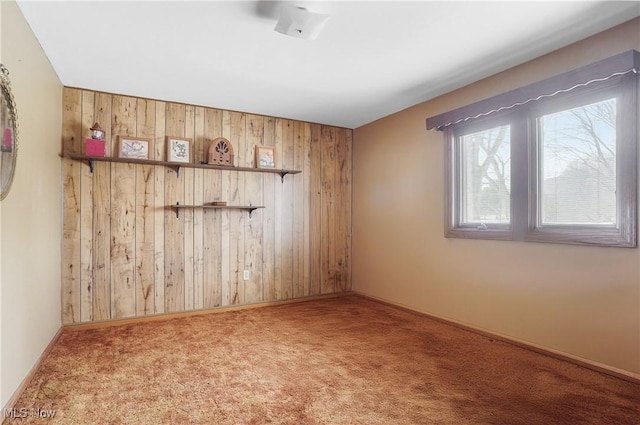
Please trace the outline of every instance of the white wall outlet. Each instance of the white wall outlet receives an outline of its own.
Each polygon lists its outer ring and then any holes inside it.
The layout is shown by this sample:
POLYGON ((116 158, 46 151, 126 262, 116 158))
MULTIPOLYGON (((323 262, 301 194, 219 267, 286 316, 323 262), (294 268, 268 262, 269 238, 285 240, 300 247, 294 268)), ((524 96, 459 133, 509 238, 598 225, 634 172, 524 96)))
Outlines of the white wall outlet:
POLYGON ((246 269, 245 269, 243 273, 243 278, 245 281, 250 279, 250 271, 246 269))

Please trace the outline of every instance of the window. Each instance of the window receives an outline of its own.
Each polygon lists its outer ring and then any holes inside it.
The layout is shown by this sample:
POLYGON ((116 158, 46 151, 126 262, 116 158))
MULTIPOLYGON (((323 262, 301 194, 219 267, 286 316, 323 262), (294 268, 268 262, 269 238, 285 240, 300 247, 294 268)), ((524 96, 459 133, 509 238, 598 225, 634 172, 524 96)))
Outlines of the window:
POLYGON ((540 205, 540 225, 597 225, 615 227, 617 223, 616 184, 616 99, 612 98, 587 105, 580 106, 537 117, 537 141, 539 148, 537 161, 540 175, 538 197, 540 205))
POLYGON ((638 113, 637 65, 640 61, 640 53, 631 51, 632 68, 623 68, 619 56, 556 78, 552 79, 427 120, 428 127, 444 129, 447 146, 446 171, 446 236, 481 239, 498 239, 629 247, 636 247, 636 232, 638 113), (603 78, 590 78, 586 81, 571 81, 571 74, 584 77, 594 71, 608 74, 603 78), (513 102, 519 94, 531 98, 523 102, 513 102), (611 72, 605 65, 612 64, 623 71, 611 72), (568 89, 558 89, 557 84, 565 84, 572 82, 568 89), (506 100, 514 103, 505 107, 498 106, 506 100))
POLYGON ((509 238, 511 215, 511 125, 492 120, 489 124, 479 123, 455 128, 453 145, 450 159, 453 163, 450 169, 453 174, 450 180, 455 187, 452 194, 452 204, 451 213, 455 215, 448 231, 453 232, 462 237, 470 237, 479 230, 483 235, 492 234, 494 238, 509 238))
POLYGON ((510 221, 510 125, 504 125, 462 135, 459 139, 460 181, 461 187, 460 224, 484 227, 488 224, 495 225, 508 225, 510 221))

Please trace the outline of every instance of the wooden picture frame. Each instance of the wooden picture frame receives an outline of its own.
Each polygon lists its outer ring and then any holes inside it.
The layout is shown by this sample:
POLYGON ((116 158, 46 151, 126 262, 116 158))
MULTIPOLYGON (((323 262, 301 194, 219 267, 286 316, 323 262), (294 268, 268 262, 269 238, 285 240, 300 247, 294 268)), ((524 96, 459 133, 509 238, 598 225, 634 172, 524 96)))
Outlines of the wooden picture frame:
POLYGON ((149 155, 151 142, 151 139, 128 136, 118 136, 118 158, 139 159, 149 159, 149 155))
POLYGON ((167 154, 166 159, 168 162, 191 163, 191 145, 192 140, 189 138, 177 137, 171 136, 167 136, 166 139, 167 154))
POLYGON ((255 168, 275 168, 275 162, 274 147, 259 146, 255 146, 255 168))

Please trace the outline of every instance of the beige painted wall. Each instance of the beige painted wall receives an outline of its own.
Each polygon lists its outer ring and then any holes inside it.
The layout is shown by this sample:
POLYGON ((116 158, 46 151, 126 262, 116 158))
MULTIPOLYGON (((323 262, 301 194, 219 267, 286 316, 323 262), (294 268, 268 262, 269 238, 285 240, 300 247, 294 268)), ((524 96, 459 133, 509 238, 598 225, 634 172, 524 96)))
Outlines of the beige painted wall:
POLYGON ((60 327, 60 287, 61 203, 60 138, 62 118, 62 85, 14 1, 4 1, 0 2, 2 19, 1 32, 2 51, 1 61, 9 69, 12 87, 18 108, 19 130, 19 152, 16 175, 9 195, 0 204, 2 217, 0 235, 2 249, 1 268, 1 395, 0 406, 5 406, 60 327))
POLYGON ((353 286, 356 291, 586 360, 640 378, 640 249, 604 248, 546 244, 454 239, 444 239, 444 149, 442 132, 425 130, 426 118, 631 49, 640 49, 640 18, 515 68, 356 129, 354 138, 353 286))
MULTIPOLYGON (((2 236, 2 204, 0 201, 0 332, 2 329, 2 269, 2 242, 1 244, 2 236)), ((2 387, 1 383, 3 382, 2 375, 2 363, 0 359, 0 407, 4 405, 4 401, 2 387)), ((0 5, 0 64, 2 61, 2 44, 1 40, 2 28, 2 8, 0 5)), ((2 346, 2 339, 0 334, 0 358, 1 360, 2 346)))

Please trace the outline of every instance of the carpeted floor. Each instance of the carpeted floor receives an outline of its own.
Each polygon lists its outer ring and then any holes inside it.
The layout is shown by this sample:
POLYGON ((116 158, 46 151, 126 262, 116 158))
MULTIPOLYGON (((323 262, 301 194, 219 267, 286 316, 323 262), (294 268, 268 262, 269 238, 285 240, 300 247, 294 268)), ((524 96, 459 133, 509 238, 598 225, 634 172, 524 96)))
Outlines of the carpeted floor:
POLYGON ((66 424, 297 424, 524 424, 584 424, 611 425, 640 424, 640 386, 463 330, 430 319, 355 296, 123 326, 64 333, 16 405, 26 413, 23 418, 8 418, 5 423, 66 424), (41 419, 33 409, 56 410, 54 418, 41 419))

